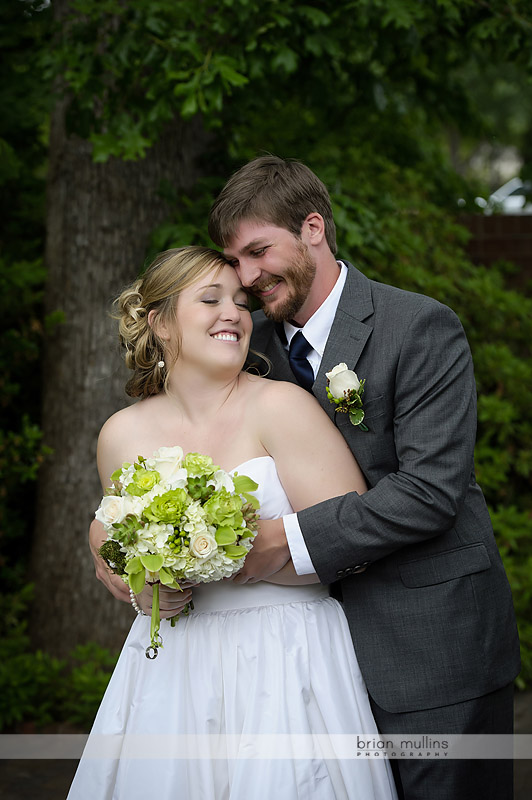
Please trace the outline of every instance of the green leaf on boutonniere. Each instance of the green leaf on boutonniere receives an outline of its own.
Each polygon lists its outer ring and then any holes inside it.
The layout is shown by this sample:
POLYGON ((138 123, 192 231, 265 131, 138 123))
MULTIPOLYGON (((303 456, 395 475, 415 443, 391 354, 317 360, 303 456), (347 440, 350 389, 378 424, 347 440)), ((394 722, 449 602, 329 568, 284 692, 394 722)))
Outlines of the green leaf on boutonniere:
POLYGON ((361 408, 355 409, 349 411, 349 416, 351 423, 355 426, 361 425, 364 418, 364 411, 361 408))

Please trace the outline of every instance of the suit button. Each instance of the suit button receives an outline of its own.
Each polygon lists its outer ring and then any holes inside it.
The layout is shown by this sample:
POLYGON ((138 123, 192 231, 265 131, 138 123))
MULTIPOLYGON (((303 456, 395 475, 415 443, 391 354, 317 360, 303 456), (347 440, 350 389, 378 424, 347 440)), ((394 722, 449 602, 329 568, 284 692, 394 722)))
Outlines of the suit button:
POLYGON ((359 574, 365 571, 371 562, 367 561, 355 566, 350 570, 351 574, 359 574))

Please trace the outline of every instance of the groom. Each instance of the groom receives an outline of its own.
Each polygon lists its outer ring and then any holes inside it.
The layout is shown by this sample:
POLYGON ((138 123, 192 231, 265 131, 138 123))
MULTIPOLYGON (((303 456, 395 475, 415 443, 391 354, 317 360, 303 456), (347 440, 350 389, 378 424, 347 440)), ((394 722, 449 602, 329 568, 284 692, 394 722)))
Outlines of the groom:
MULTIPOLYGON (((266 155, 246 164, 228 182, 212 207, 208 232, 224 251, 248 291, 259 299, 263 310, 255 313, 252 347, 272 362, 269 378, 305 383, 341 431, 366 476, 369 492, 335 498, 281 520, 264 523, 238 581, 257 581, 276 571, 291 557, 298 573, 316 572, 324 584, 339 581, 357 655, 381 734, 424 735, 466 733, 512 733, 513 681, 519 670, 519 650, 510 590, 495 542, 483 494, 475 481, 473 455, 476 431, 476 395, 471 356, 461 324, 451 310, 432 299, 371 281, 350 264, 336 261, 335 228, 327 189, 305 165, 266 155), (326 395, 326 373, 342 361, 365 382, 363 401, 366 430, 352 425, 347 414, 336 415, 326 395)), ((507 800, 512 797, 512 764, 507 761, 426 760, 402 759, 395 762, 398 792, 408 800, 507 800)))

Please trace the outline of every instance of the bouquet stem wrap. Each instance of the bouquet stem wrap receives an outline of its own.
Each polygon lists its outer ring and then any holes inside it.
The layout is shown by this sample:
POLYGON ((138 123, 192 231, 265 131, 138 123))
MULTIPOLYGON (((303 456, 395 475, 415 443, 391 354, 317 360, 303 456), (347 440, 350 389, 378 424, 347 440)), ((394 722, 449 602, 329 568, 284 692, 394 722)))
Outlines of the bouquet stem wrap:
POLYGON ((159 633, 160 627, 160 615, 159 592, 159 583, 155 583, 153 586, 153 593, 150 631, 151 643, 146 652, 147 657, 152 659, 156 657, 158 653, 158 648, 163 644, 159 633), (153 655, 150 655, 150 651, 153 651, 153 655))

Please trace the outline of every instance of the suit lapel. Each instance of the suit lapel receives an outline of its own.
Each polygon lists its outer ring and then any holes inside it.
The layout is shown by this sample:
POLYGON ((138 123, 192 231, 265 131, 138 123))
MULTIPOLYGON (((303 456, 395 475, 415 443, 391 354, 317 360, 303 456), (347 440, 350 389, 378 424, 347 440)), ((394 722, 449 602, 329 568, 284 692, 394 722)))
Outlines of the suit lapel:
POLYGON ((336 364, 344 362, 349 368, 354 370, 365 345, 372 331, 373 302, 371 292, 371 285, 368 279, 348 263, 348 274, 326 345, 317 378, 313 388, 313 392, 330 417, 334 419, 334 407, 328 400, 325 389, 327 382, 326 375, 336 364))
POLYGON ((264 354, 269 358, 272 363, 272 369, 268 376, 276 380, 291 382, 297 385, 297 381, 290 367, 288 359, 288 354, 274 326, 272 326, 270 338, 265 349, 264 354))

